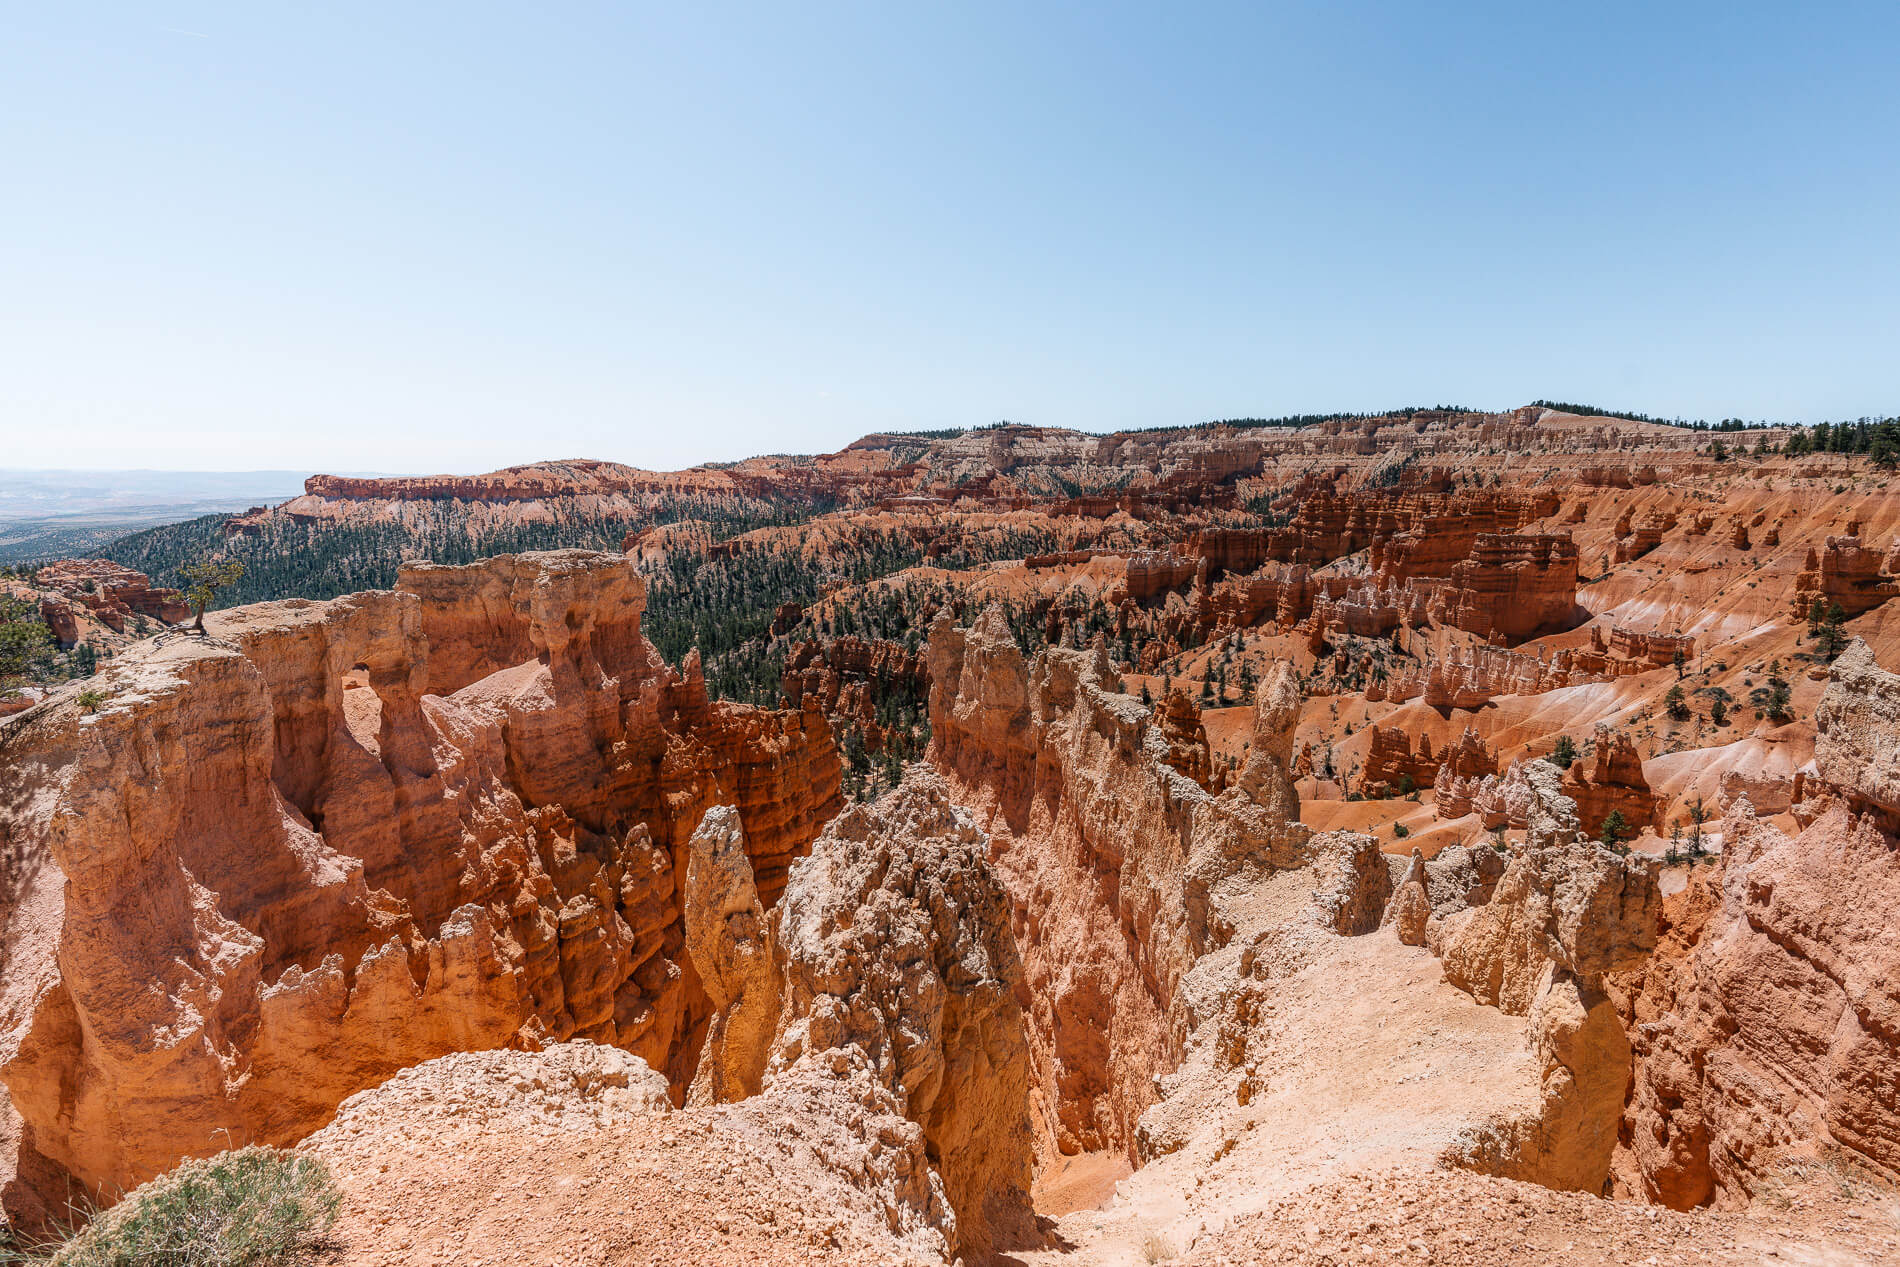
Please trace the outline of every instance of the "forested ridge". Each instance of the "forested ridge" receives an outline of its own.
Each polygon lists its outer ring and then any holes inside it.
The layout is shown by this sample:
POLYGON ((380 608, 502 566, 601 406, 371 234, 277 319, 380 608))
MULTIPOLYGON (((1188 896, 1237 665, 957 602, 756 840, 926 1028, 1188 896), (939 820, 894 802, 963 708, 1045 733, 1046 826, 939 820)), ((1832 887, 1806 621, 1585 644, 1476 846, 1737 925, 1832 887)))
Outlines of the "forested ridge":
POLYGON ((226 536, 227 515, 211 515, 126 536, 97 553, 146 573, 156 585, 179 586, 182 566, 216 555, 244 563, 244 576, 218 596, 217 607, 295 597, 325 599, 352 592, 393 587, 400 564, 424 560, 458 565, 501 554, 567 548, 619 551, 626 536, 651 527, 688 520, 703 520, 717 541, 760 528, 794 524, 831 509, 825 502, 767 502, 762 500, 682 496, 659 499, 651 509, 630 515, 594 513, 570 508, 554 508, 547 519, 483 523, 463 504, 450 501, 406 503, 400 517, 314 522, 281 515, 266 518, 253 530, 226 536))

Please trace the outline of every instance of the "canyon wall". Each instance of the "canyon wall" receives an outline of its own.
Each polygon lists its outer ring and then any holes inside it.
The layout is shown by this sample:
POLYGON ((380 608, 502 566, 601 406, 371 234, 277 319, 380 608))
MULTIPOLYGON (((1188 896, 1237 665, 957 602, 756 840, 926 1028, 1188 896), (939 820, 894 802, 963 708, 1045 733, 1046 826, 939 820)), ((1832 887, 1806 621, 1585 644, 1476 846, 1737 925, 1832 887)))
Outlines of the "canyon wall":
POLYGON ((41 591, 40 612, 62 646, 70 646, 85 637, 78 609, 83 609, 97 622, 120 636, 134 633, 140 617, 164 625, 181 623, 191 617, 191 610, 178 590, 152 586, 147 575, 104 559, 68 559, 41 566, 34 575, 34 583, 41 591))
POLYGON ((1758 818, 1745 799, 1733 800, 1723 821, 1721 861, 1670 902, 1667 937, 1644 969, 1620 983, 1636 1056, 1635 1081, 1614 1167, 1617 1192, 1681 1208, 1707 1203, 1733 1207, 1747 1202, 1781 1154, 1839 1148, 1889 1173, 1900 1170, 1900 1116, 1893 1091, 1900 1081, 1900 939, 1891 914, 1900 900, 1900 857, 1892 831, 1900 806, 1893 751, 1900 677, 1877 666, 1864 643, 1856 643, 1836 661, 1818 712, 1817 788, 1832 789, 1813 806, 1818 816, 1795 837, 1758 818))
MULTIPOLYGON (((1657 943, 1661 904, 1657 862, 1639 855, 1625 857, 1581 838, 1574 801, 1562 793, 1557 769, 1541 761, 1519 766, 1524 782, 1528 828, 1523 848, 1508 861, 1484 904, 1436 910, 1425 920, 1424 941, 1442 960, 1447 981, 1507 1013, 1526 1016, 1528 1043, 1540 1066, 1541 1112, 1536 1118, 1503 1119, 1448 1149, 1448 1159, 1465 1166, 1562 1189, 1600 1192, 1608 1179, 1631 1074, 1632 1052, 1624 1024, 1607 987, 1611 975, 1639 967, 1657 943)), ((1410 915, 1414 923, 1424 907, 1414 887, 1410 915)))
POLYGON ((937 1217, 955 1251, 983 1261, 998 1246, 1027 1244, 1035 1234, 1028 1200, 1033 1157, 1028 1112, 1029 1042, 1021 1003, 1026 984, 1011 929, 1010 902, 988 862, 989 842, 926 766, 914 765, 899 788, 873 804, 853 806, 838 817, 797 864, 775 916, 784 1001, 765 1076, 767 1101, 785 1099, 795 1088, 844 1082, 860 1103, 887 1104, 916 1128, 931 1166, 916 1180, 938 1184, 954 1218, 937 1217))
POLYGON ((967 630, 942 615, 932 628, 929 649, 933 760, 991 836, 994 866, 1011 898, 1012 924, 1028 983, 1032 1114, 1040 1154, 1133 1149, 1136 1121, 1155 1096, 1155 1079, 1178 1064, 1190 1023, 1176 996, 1184 974, 1231 933, 1213 896, 1214 887, 1241 868, 1297 865, 1305 841, 1285 764, 1299 701, 1290 673, 1280 673, 1262 688, 1254 757, 1237 785, 1216 795, 1177 768, 1184 737, 1167 733, 1148 708, 1121 692, 1102 651, 1047 650, 1030 661, 1014 644, 1000 611, 991 607, 967 630))
POLYGON ((15 1175, 71 1175, 79 1190, 112 1192, 231 1141, 287 1142, 319 1126, 345 1096, 444 1052, 583 1037, 632 1049, 684 1091, 711 1007, 684 945, 679 896, 689 837, 712 804, 735 804, 762 901, 775 902, 790 863, 839 807, 837 759, 823 719, 708 703, 694 663, 680 673, 663 664, 639 631, 645 588, 624 557, 564 551, 405 569, 397 590, 241 607, 208 618, 209 638, 172 632, 117 657, 90 685, 105 698, 91 712, 69 691, 0 725, 0 846, 8 863, 1 898, 0 1076, 12 1101, 6 1200, 29 1197, 15 1175))

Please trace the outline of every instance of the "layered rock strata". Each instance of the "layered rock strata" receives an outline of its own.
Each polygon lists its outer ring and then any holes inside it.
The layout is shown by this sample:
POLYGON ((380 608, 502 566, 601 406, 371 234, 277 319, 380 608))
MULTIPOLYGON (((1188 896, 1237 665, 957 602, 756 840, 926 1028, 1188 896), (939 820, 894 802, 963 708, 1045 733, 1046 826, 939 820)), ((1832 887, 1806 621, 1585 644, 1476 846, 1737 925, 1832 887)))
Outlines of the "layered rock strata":
POLYGON ((1837 605, 1846 617, 1853 617, 1877 607, 1900 592, 1900 578, 1882 573, 1883 556, 1876 550, 1863 545, 1858 535, 1828 536, 1821 551, 1809 550, 1803 571, 1797 576, 1791 614, 1795 620, 1809 620, 1816 603, 1824 609, 1837 605))
POLYGON ((1300 864, 1307 832, 1286 812, 1294 796, 1285 763, 1299 707, 1291 674, 1277 671, 1260 692, 1254 750, 1236 785, 1215 795, 1172 765, 1169 737, 1148 708, 1123 693, 1103 653, 1049 649, 1030 661, 1018 649, 999 610, 989 609, 967 630, 941 616, 932 629, 929 649, 933 760, 990 833, 994 865, 1011 898, 1011 917, 1028 984, 1032 1115, 1040 1155, 1100 1150, 1134 1151, 1135 1122, 1155 1097, 1155 1079, 1177 1064, 1190 1026, 1177 995, 1184 973, 1231 932, 1213 892, 1239 870, 1300 864))
POLYGON ((1679 649, 1686 658, 1694 655, 1694 639, 1688 636, 1641 633, 1617 626, 1606 637, 1601 627, 1592 628, 1590 646, 1560 649, 1545 656, 1488 645, 1453 646, 1437 656, 1399 662, 1386 679, 1368 684, 1364 694, 1369 701, 1403 702, 1416 698, 1437 709, 1478 709, 1501 696, 1539 694, 1569 687, 1633 676, 1671 663, 1679 649))
POLYGON ((1646 778, 1641 757, 1629 735, 1598 728, 1592 757, 1575 761, 1564 774, 1562 789, 1576 804, 1580 828, 1586 836, 1600 837, 1611 814, 1620 814, 1625 829, 1618 837, 1625 840, 1656 822, 1658 800, 1646 778))
POLYGON ((37 600, 39 612, 61 647, 69 648, 83 641, 92 642, 98 650, 116 649, 141 636, 190 619, 191 610, 177 590, 152 586, 146 574, 104 559, 68 559, 40 566, 29 583, 0 584, 0 597, 11 590, 18 596, 37 600))
POLYGON ((1559 790, 1556 769, 1534 762, 1525 772, 1532 802, 1526 847, 1510 860, 1486 904, 1431 917, 1425 941, 1443 962, 1446 980, 1508 1013, 1527 1015, 1528 1042, 1540 1065, 1544 1108, 1539 1118, 1501 1121, 1448 1150, 1451 1161, 1508 1177, 1528 1179, 1558 1188, 1600 1192, 1608 1176, 1631 1069, 1631 1048, 1618 1012, 1605 988, 1608 975, 1638 967, 1656 944, 1661 907, 1655 862, 1621 855, 1578 839, 1574 806, 1559 790))
POLYGON ((1488 534, 1477 537, 1468 559, 1452 567, 1448 585, 1433 595, 1431 611, 1434 619, 1493 641, 1520 641, 1542 632, 1569 627, 1576 604, 1578 550, 1569 535, 1518 535, 1488 534))
POLYGON ((1892 1089, 1900 1083, 1900 942, 1891 915, 1900 898, 1900 853, 1891 830, 1900 816, 1900 785, 1893 780, 1893 720, 1900 679, 1875 665, 1864 644, 1856 644, 1836 662, 1818 713, 1817 765, 1824 785, 1839 790, 1811 825, 1794 837, 1757 818, 1745 797, 1734 800, 1721 824, 1723 848, 1719 863, 1670 903, 1670 933, 1646 966, 1621 984, 1637 1060, 1634 1085, 1614 1167, 1619 1193, 1675 1206, 1745 1204, 1781 1155, 1838 1148, 1889 1173, 1900 1170, 1900 1127, 1892 1089))
POLYGON ((1373 731, 1365 762, 1363 785, 1370 796, 1406 795, 1434 784, 1440 769, 1440 758, 1432 752, 1429 735, 1418 735, 1415 750, 1412 736, 1400 728, 1376 726, 1373 731))
POLYGON ((1456 818, 1472 812, 1475 799, 1485 779, 1495 777, 1497 773, 1497 756, 1476 731, 1468 727, 1462 733, 1460 739, 1443 752, 1433 786, 1435 818, 1444 819, 1456 818))
POLYGON ((786 868, 839 805, 837 756, 823 720, 708 703, 697 672, 668 669, 639 632, 644 587, 624 557, 568 551, 405 569, 397 590, 235 609, 209 618, 210 637, 166 634, 115 660, 89 685, 107 698, 91 713, 69 693, 0 726, 0 835, 6 866, 4 991, 0 993, 0 1074, 20 1123, 11 1170, 63 1169, 83 1191, 117 1191, 229 1140, 290 1141, 321 1124, 345 1096, 442 1053, 581 1036, 631 1049, 685 1090, 711 1006, 684 943, 679 896, 688 838, 713 803, 736 804, 762 905, 775 902, 786 868))
POLYGON ((955 1218, 949 1238, 955 1251, 981 1260, 1002 1245, 1025 1245, 1034 1233, 1028 1200, 1033 1156, 1028 1111, 1029 1045, 1021 1003, 1026 984, 1012 933, 1009 901, 988 862, 989 842, 967 815, 954 808, 941 781, 925 767, 913 766, 898 789, 870 806, 853 806, 829 825, 808 856, 796 864, 776 916, 785 1001, 765 1078, 769 1098, 783 1095, 788 1085, 834 1080, 867 1081, 920 1131, 924 1149, 955 1218))

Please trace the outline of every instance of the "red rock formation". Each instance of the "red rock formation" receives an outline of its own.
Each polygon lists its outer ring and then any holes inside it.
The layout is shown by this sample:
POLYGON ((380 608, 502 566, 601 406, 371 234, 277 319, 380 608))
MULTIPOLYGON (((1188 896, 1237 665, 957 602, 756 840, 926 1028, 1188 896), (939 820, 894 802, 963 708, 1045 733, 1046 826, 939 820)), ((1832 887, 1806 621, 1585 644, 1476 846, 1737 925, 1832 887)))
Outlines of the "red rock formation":
MULTIPOLYGON (((1571 802, 1583 834, 1595 838, 1611 811, 1621 812, 1632 834, 1656 822, 1658 802, 1643 773, 1641 758, 1627 735, 1611 735, 1599 727, 1592 758, 1577 761, 1561 773, 1560 790, 1571 802)), ((1486 829, 1506 827, 1528 828, 1535 798, 1530 789, 1531 778, 1557 769, 1545 761, 1520 757, 1501 777, 1482 779, 1470 794, 1470 809, 1482 815, 1486 829)))
POLYGON ((1439 656, 1396 662, 1385 678, 1373 681, 1364 692, 1368 701, 1402 702, 1420 697, 1435 709, 1476 709, 1502 696, 1535 694, 1634 675, 1671 664, 1677 650, 1693 658, 1695 641, 1687 635, 1643 634, 1616 626, 1606 639, 1600 626, 1591 630, 1592 641, 1589 647, 1563 648, 1545 657, 1486 645, 1455 645, 1439 656))
MULTIPOLYGON (((1115 689, 1116 677, 1100 654, 1050 648, 1030 663, 1015 645, 999 610, 990 609, 968 630, 939 617, 930 637, 932 759, 992 836, 991 852, 1013 905, 1013 924, 1030 991, 1030 1068, 1034 1126, 1041 1156, 1104 1149, 1135 1150, 1136 1120, 1156 1095, 1155 1079, 1178 1063, 1186 1021, 1178 1013, 1181 978, 1229 932, 1213 892, 1239 868, 1296 865, 1307 832, 1264 807, 1243 787, 1230 787, 1217 797, 1167 765, 1168 740, 1148 709, 1115 689)), ((1267 714, 1291 726, 1298 716, 1277 687, 1267 714)), ((1242 782, 1257 789, 1291 781, 1248 776, 1242 782)), ((1286 749, 1278 736, 1265 745, 1269 754, 1286 749)))
POLYGON ((1674 925, 1672 939, 1633 982, 1626 1008, 1636 1056, 1635 1080, 1613 1169, 1616 1192, 1684 1209, 1701 1204, 1740 1206, 1786 1153, 1838 1145, 1890 1170, 1900 1164, 1892 1089, 1900 1079, 1900 1043, 1893 984, 1900 970, 1891 914, 1900 897, 1900 853, 1872 816, 1855 817, 1838 805, 1794 839, 1756 819, 1742 800, 1721 823, 1724 846, 1716 875, 1699 877, 1674 925))
POLYGON ((1141 551, 1128 557, 1125 584, 1125 597, 1138 603, 1148 601, 1169 591, 1180 589, 1195 578, 1198 565, 1195 559, 1165 551, 1141 551))
POLYGON ((1433 785, 1439 770, 1439 759, 1432 753, 1429 736, 1418 735, 1418 750, 1413 752, 1411 736, 1399 728, 1379 726, 1374 728, 1371 743, 1366 756, 1362 785, 1369 795, 1381 796, 1401 795, 1433 785))
POLYGON ((802 641, 789 652, 780 680, 785 706, 794 709, 817 709, 835 720, 856 724, 869 752, 883 748, 885 736, 877 721, 877 702, 893 692, 921 703, 928 685, 922 653, 907 650, 901 643, 848 636, 832 639, 802 641))
POLYGON ((458 499, 464 501, 520 501, 581 494, 615 494, 692 483, 691 476, 708 476, 711 472, 660 473, 646 471, 611 462, 581 459, 521 465, 481 475, 360 478, 316 474, 305 481, 305 496, 335 500, 377 500, 410 501, 458 499))
POLYGON ((136 615, 167 625, 180 623, 191 618, 191 611, 178 590, 151 587, 147 575, 104 559, 60 560, 37 569, 34 582, 47 593, 41 597, 41 614, 63 646, 71 646, 83 636, 73 607, 87 608, 99 621, 120 634, 128 633, 136 615))
POLYGON ((775 610, 770 634, 775 637, 784 635, 797 625, 802 618, 805 609, 797 602, 787 602, 779 605, 775 610))
POLYGON ((1312 621, 1314 629, 1369 638, 1384 637, 1403 625, 1423 625, 1427 619, 1430 590, 1425 583, 1414 581, 1403 584, 1390 583, 1380 574, 1367 581, 1352 584, 1329 578, 1321 594, 1313 600, 1312 621))
POLYGON ((0 842, 15 861, 4 907, 8 991, 0 999, 0 1071, 22 1123, 19 1167, 69 1171, 83 1191, 119 1190, 225 1138, 290 1141, 321 1123, 344 1096, 443 1052, 581 1036, 629 1047, 685 1086, 709 1004, 682 946, 677 885, 687 837, 711 804, 737 805, 763 900, 774 901, 787 866, 839 804, 837 758, 822 720, 707 703, 697 673, 668 670, 638 631, 644 589, 625 558, 571 551, 405 570, 398 588, 319 603, 296 600, 213 613, 207 638, 168 634, 112 661, 93 683, 109 700, 90 715, 71 698, 0 727, 0 842))
POLYGON ((1268 532, 1260 529, 1209 529, 1191 534, 1185 548, 1186 554, 1195 560, 1207 560, 1211 575, 1252 572, 1267 561, 1268 532))
POLYGON ((1319 566, 1361 550, 1370 550, 1373 570, 1388 570, 1399 580, 1420 576, 1442 577, 1469 554, 1482 534, 1514 533, 1527 524, 1556 512, 1561 501, 1554 493, 1489 490, 1449 493, 1423 493, 1401 490, 1363 490, 1349 494, 1319 492, 1302 499, 1292 524, 1269 535, 1265 549, 1266 559, 1319 566))
POLYGON ((1625 511, 1624 516, 1619 520, 1615 534, 1618 539, 1613 551, 1613 561, 1617 563, 1627 562, 1643 556, 1660 545, 1665 533, 1677 525, 1677 515, 1673 512, 1658 516, 1648 516, 1639 524, 1631 525, 1631 512, 1625 511))
POLYGON ((1613 812, 1620 812, 1631 836, 1656 822, 1657 800, 1644 775, 1642 759, 1626 733, 1611 735, 1599 728, 1592 759, 1575 761, 1565 772, 1561 790, 1575 801, 1581 830, 1588 836, 1599 836, 1605 819, 1613 812))
POLYGON ((1876 551, 1862 546, 1858 536, 1827 536, 1823 553, 1809 549, 1804 569, 1797 578, 1791 613, 1797 620, 1807 620, 1817 600, 1825 608, 1837 603, 1846 616, 1851 618, 1878 606, 1900 592, 1900 579, 1880 573, 1882 558, 1876 551))
POLYGON ((1217 791, 1210 749, 1199 706, 1181 689, 1168 692, 1158 705, 1153 719, 1166 747, 1160 759, 1167 765, 1209 790, 1217 791))
POLYGON ((1027 556, 1023 560, 1023 566, 1032 570, 1079 566, 1089 562, 1103 553, 1095 550, 1077 550, 1071 551, 1027 556))
POLYGON ((1580 468, 1576 473, 1576 480, 1581 487, 1628 489, 1641 484, 1650 484, 1656 482, 1656 474, 1653 468, 1634 468, 1623 466, 1588 465, 1580 468))
POLYGON ((1900 1081, 1899 939, 1891 915, 1900 898, 1900 850, 1892 833, 1900 823, 1900 782, 1893 738, 1900 713, 1900 676, 1880 669, 1858 639, 1835 663, 1817 717, 1816 763, 1820 782, 1837 793, 1830 807, 1794 839, 1757 818, 1746 799, 1735 799, 1721 825, 1724 845, 1716 873, 1700 877, 1671 912, 1675 932, 1645 969, 1625 983, 1625 1011, 1637 1054, 1636 1077, 1615 1171, 1618 1192, 1675 1206, 1740 1205, 1784 1150, 1843 1146, 1890 1170, 1900 1166, 1900 1132, 1891 1089, 1900 1081))
POLYGON ((1658 668, 1672 665, 1678 652, 1687 660, 1693 660, 1697 643, 1692 635, 1640 632, 1619 624, 1611 629, 1607 644, 1603 640, 1600 626, 1591 630, 1593 646, 1623 660, 1634 662, 1644 668, 1658 668))
POLYGON ((1474 799, 1484 779, 1497 776, 1497 756, 1474 729, 1467 727, 1457 742, 1444 751, 1433 785, 1435 817, 1442 820, 1459 817, 1472 812, 1474 799))
POLYGON ((1578 549, 1568 536, 1512 536, 1489 534, 1478 537, 1469 558, 1453 567, 1449 585, 1433 595, 1431 610, 1434 619, 1491 640, 1518 641, 1548 630, 1569 627, 1576 604, 1578 549))

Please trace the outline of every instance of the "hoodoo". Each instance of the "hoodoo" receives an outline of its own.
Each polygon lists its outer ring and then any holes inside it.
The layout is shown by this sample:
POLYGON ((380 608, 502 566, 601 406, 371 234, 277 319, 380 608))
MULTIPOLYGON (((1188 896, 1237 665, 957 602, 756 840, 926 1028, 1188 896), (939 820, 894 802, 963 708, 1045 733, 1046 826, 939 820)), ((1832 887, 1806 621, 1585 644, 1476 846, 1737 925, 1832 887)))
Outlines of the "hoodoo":
POLYGON ((580 1037, 628 1048, 682 1089, 692 1075, 711 1001, 684 948, 679 885, 690 838, 709 806, 734 804, 763 901, 776 901, 788 866, 838 808, 838 758, 822 721, 707 702, 702 681, 664 666, 639 632, 645 586, 621 557, 571 551, 405 570, 397 588, 318 603, 293 600, 213 614, 205 638, 169 633, 123 654, 98 676, 95 712, 66 696, 11 720, 0 739, 7 775, 0 825, 9 864, 0 1068, 17 1121, 14 1191, 31 1176, 66 1173, 87 1193, 117 1192, 231 1140, 290 1143, 323 1124, 344 1098, 432 1056, 580 1037))
POLYGON ((55 1229, 74 1197, 111 1204, 181 1163, 250 1144, 292 1149, 337 1184, 336 1258, 352 1266, 416 1261, 1224 1263, 1382 1256, 1490 1263, 1521 1254, 1741 1263, 1754 1248, 1822 1244, 1851 1262, 1900 1253, 1895 973, 1897 648, 1885 541, 1900 524, 1900 501, 1791 452, 1712 458, 1693 431, 1539 407, 1097 436, 1033 427, 868 438, 838 453, 659 473, 565 461, 470 477, 312 479, 304 496, 201 528, 225 561, 253 564, 201 636, 173 627, 184 537, 161 528, 98 560, 11 575, 8 610, 29 618, 30 679, 0 717, 0 1205, 18 1239, 55 1229), (493 554, 499 542, 610 546, 493 554))

